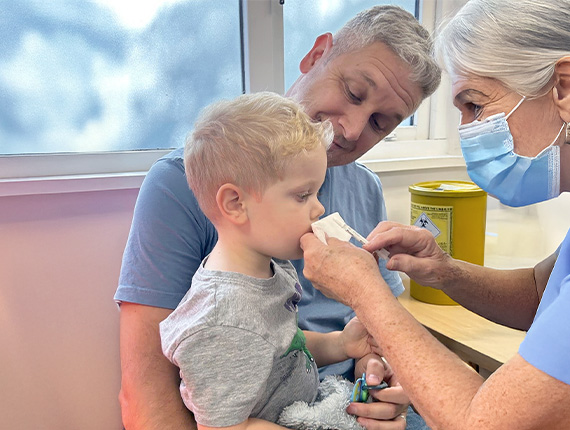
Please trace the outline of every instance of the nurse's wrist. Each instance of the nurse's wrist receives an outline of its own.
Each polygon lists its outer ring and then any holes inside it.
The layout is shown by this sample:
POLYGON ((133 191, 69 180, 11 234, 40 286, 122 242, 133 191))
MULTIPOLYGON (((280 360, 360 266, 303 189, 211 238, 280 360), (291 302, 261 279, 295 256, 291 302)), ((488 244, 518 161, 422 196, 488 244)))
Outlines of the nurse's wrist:
POLYGON ((446 253, 444 267, 441 272, 445 274, 438 288, 447 293, 452 292, 460 285, 465 284, 472 276, 471 272, 469 269, 472 264, 461 260, 454 259, 453 257, 446 253))

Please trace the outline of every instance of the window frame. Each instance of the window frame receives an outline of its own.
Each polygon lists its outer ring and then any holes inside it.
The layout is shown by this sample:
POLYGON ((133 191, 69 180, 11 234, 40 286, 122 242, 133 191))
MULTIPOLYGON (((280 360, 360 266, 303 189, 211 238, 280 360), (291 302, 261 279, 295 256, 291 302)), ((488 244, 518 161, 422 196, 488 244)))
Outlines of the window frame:
MULTIPOLYGON (((153 162, 173 149, 110 152, 35 154, 0 156, 0 196, 138 188, 153 162)), ((376 171, 412 168, 422 165, 437 166, 459 165, 463 162, 460 156, 456 128, 459 118, 450 101, 450 86, 445 75, 442 84, 438 90, 420 106, 417 113, 418 125, 397 127, 395 134, 379 144, 360 160, 376 171)), ((246 92, 266 90, 284 93, 283 10, 279 0, 241 0, 242 22, 244 31, 242 39, 243 49, 244 84, 246 92)), ((467 0, 443 0, 425 1, 420 2, 420 20, 431 32, 441 19, 467 0)))

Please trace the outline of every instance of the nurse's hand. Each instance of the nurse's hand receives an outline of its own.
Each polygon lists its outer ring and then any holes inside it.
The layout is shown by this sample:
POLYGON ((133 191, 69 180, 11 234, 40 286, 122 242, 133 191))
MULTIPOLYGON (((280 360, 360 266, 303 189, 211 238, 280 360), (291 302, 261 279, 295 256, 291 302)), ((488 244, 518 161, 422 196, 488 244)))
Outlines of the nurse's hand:
POLYGON ((380 390, 370 390, 369 393, 373 400, 371 403, 365 403, 353 402, 347 407, 347 412, 357 416, 357 421, 368 430, 404 430, 406 427, 406 417, 407 409, 410 403, 409 399, 397 381, 391 368, 386 361, 376 354, 370 354, 357 361, 355 368, 356 379, 361 376, 364 371, 366 374, 366 381, 368 385, 377 385, 384 381, 388 383, 390 387, 380 390))
POLYGON ((323 244, 313 233, 307 233, 301 237, 301 247, 304 252, 304 276, 311 281, 315 287, 328 297, 340 302, 354 309, 356 304, 366 302, 367 288, 377 288, 382 285, 389 288, 381 276, 377 263, 372 254, 347 242, 332 238, 327 238, 328 245, 323 244))
POLYGON ((369 243, 362 247, 370 252, 384 248, 389 251, 390 257, 386 264, 387 269, 403 272, 420 284, 441 289, 454 280, 454 259, 440 248, 431 232, 426 229, 387 221, 380 223, 368 236, 369 243))

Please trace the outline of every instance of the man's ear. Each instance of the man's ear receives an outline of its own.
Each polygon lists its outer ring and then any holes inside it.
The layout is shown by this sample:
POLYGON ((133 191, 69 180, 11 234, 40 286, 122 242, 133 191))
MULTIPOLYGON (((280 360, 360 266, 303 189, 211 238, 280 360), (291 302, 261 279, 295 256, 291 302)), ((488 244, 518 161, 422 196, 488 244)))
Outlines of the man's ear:
POLYGON ((557 61, 555 68, 555 72, 556 84, 553 91, 555 104, 558 108, 561 117, 566 123, 570 122, 570 56, 566 56, 557 61))
POLYGON ((326 33, 319 36, 316 40, 312 48, 305 56, 300 63, 300 71, 304 74, 310 71, 320 58, 332 48, 333 41, 333 37, 331 33, 326 33))
POLYGON ((247 220, 247 213, 244 198, 245 193, 242 189, 234 184, 226 183, 219 188, 216 197, 217 205, 221 215, 225 219, 236 224, 241 224, 247 220))

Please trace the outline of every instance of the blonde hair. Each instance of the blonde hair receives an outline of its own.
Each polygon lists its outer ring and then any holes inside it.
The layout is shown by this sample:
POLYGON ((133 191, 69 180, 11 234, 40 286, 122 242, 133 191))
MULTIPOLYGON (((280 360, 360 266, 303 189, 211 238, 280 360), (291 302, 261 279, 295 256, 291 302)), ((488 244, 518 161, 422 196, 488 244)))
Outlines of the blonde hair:
POLYGON ((313 121, 302 109, 300 105, 292 100, 271 92, 262 92, 251 94, 245 94, 234 99, 217 102, 205 108, 196 122, 194 130, 187 138, 185 148, 184 157, 187 180, 203 212, 210 218, 217 213, 216 195, 220 186, 226 183, 232 183, 250 192, 261 196, 266 187, 278 181, 289 163, 295 156, 315 149, 321 144, 327 149, 333 138, 332 125, 327 121, 321 123, 313 121))

